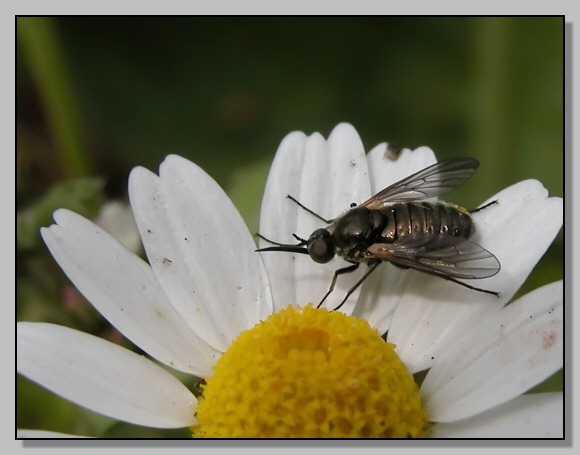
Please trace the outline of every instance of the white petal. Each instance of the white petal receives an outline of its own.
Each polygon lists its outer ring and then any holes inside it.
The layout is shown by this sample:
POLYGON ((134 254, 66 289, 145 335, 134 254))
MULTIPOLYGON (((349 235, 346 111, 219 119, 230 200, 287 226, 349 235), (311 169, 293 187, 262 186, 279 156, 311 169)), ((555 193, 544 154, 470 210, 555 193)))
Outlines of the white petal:
POLYGON ((119 346, 96 337, 64 327, 50 324, 21 322, 17 324, 17 366, 18 372, 64 398, 104 415, 139 425, 163 428, 178 428, 192 425, 195 421, 194 412, 197 401, 193 394, 178 380, 160 367, 145 358, 119 346))
POLYGON ((132 211, 128 205, 119 201, 111 201, 104 204, 100 211, 95 223, 110 234, 129 250, 135 253, 142 251, 142 244, 132 211))
MULTIPOLYGON (((300 210, 296 205, 285 197, 289 194, 296 196, 300 193, 301 179, 307 143, 311 143, 310 148, 316 143, 320 147, 324 147, 324 140, 320 135, 315 134, 308 138, 301 132, 294 132, 287 135, 282 141, 277 151, 269 173, 261 206, 260 221, 260 233, 273 241, 284 243, 296 243, 290 234, 298 232, 298 217, 300 210)), ((297 288, 295 281, 297 269, 310 261, 310 257, 288 253, 264 252, 262 256, 269 278, 274 304, 275 311, 289 305, 298 303, 296 294, 297 288)), ((266 242, 260 240, 260 247, 270 246, 266 242)), ((316 296, 309 298, 314 300, 316 296)))
POLYGON ((107 233, 91 222, 76 213, 66 210, 59 210, 53 215, 58 224, 41 230, 41 234, 51 253, 72 282, 103 316, 109 320, 121 333, 154 358, 174 368, 200 376, 208 375, 220 354, 195 335, 168 301, 148 264, 129 251, 107 233))
MULTIPOLYGON (((414 275, 388 264, 384 263, 378 267, 364 283, 356 306, 352 314, 357 317, 365 319, 382 333, 386 332, 390 325, 393 312, 398 304, 408 297, 407 289, 410 280, 414 275)), ((390 158, 387 143, 382 143, 372 149, 367 155, 367 159, 373 194, 410 175, 435 163, 436 159, 432 150, 427 147, 421 147, 415 150, 403 149, 396 159, 390 158)))
POLYGON ((54 432, 41 430, 37 430, 17 429, 17 438, 20 439, 69 439, 86 438, 90 438, 87 436, 81 436, 63 433, 54 432))
POLYGON ((481 288, 500 292, 500 298, 467 289, 439 278, 413 272, 406 292, 409 298, 395 310, 389 331, 389 340, 397 345, 397 351, 412 372, 425 369, 463 333, 470 330, 472 326, 496 311, 513 296, 551 243, 562 225, 562 200, 558 198, 547 198, 547 192, 538 181, 526 180, 506 189, 487 201, 498 199, 499 203, 474 214, 474 220, 478 230, 472 239, 497 256, 501 264, 501 271, 495 276, 487 279, 473 280, 468 282, 481 288))
POLYGON ((464 289, 457 285, 437 277, 431 277, 416 271, 408 270, 402 284, 407 286, 394 312, 389 329, 388 340, 397 346, 396 351, 412 373, 427 369, 440 357, 440 353, 453 343, 455 339, 487 316, 499 310, 501 304, 495 296, 481 295, 475 291, 464 289))
POLYGON ((425 407, 432 421, 449 422, 473 416, 505 402, 525 392, 560 369, 563 364, 563 287, 561 281, 541 287, 509 305, 462 336, 456 339, 454 345, 435 362, 421 386, 421 393, 425 401, 425 407))
MULTIPOLYGON (((306 137, 303 133, 295 132, 285 137, 278 149, 270 171, 262 203, 260 223, 260 233, 271 240, 283 243, 296 244, 293 233, 307 239, 315 229, 325 227, 326 223, 299 207, 285 196, 290 195, 324 218, 330 219, 340 215, 349 208, 352 202, 359 203, 370 197, 370 186, 363 144, 353 127, 347 124, 339 124, 332 132, 327 141, 318 133, 306 137)), ((267 269, 276 308, 280 309, 290 304, 318 303, 328 289, 335 270, 348 264, 337 257, 327 264, 317 264, 307 255, 278 252, 264 252, 262 256, 267 269)), ((362 266, 359 271, 340 278, 334 291, 325 302, 325 306, 332 308, 342 300, 346 292, 365 271, 362 266)), ((349 299, 349 304, 340 309, 348 312, 356 300, 358 292, 349 299)), ((260 247, 270 246, 267 242, 261 241, 260 247)))
POLYGON ((403 149, 399 155, 394 160, 389 154, 387 143, 381 143, 372 149, 367 155, 367 159, 372 187, 372 193, 374 194, 408 176, 431 165, 435 164, 437 160, 433 151, 427 147, 420 147, 414 150, 407 149, 403 149))
POLYGON ((255 251, 255 243, 239 214, 229 199, 217 183, 200 168, 186 159, 173 155, 167 157, 160 167, 160 177, 142 168, 135 168, 130 175, 129 190, 131 202, 149 261, 162 287, 187 324, 201 337, 218 350, 224 352, 237 335, 271 313, 271 298, 265 271, 259 255, 255 251))
POLYGON ((431 436, 437 438, 524 438, 530 439, 545 438, 563 438, 563 393, 542 393, 536 394, 522 395, 502 405, 474 417, 456 422, 435 424, 432 429, 431 436))
POLYGON ((497 204, 474 214, 474 220, 478 230, 472 239, 495 254, 501 264, 501 271, 494 277, 478 281, 477 286, 501 292, 501 300, 505 302, 510 300, 523 283, 550 245, 562 227, 563 217, 563 202, 561 198, 555 197, 548 198, 548 192, 537 180, 525 180, 511 186, 485 201, 482 205, 494 200, 498 200, 497 204))

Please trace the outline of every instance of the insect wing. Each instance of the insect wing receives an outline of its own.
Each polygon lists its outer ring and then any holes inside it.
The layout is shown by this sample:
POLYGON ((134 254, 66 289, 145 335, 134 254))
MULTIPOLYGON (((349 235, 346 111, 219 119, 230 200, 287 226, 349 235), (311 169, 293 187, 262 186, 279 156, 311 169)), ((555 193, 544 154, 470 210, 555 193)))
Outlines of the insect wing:
POLYGON ((411 237, 402 241, 391 244, 373 244, 368 249, 368 253, 374 258, 390 262, 398 266, 414 269, 438 276, 465 279, 478 279, 491 277, 499 272, 500 264, 496 257, 478 244, 460 237, 444 236, 432 236, 427 239, 411 237))
POLYGON ((405 178, 384 189, 373 196, 361 205, 371 209, 377 209, 389 204, 399 202, 405 202, 435 197, 449 192, 463 183, 470 178, 479 166, 479 161, 473 158, 453 158, 439 162, 405 178))

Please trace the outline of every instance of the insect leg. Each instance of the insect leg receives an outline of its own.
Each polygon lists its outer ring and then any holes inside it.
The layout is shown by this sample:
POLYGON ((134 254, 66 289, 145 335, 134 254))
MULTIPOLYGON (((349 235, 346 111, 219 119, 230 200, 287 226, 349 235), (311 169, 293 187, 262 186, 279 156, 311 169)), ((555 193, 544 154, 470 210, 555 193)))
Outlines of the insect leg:
POLYGON ((494 200, 482 206, 475 209, 469 210, 469 213, 475 213, 487 208, 492 205, 499 204, 498 200, 494 200))
POLYGON ((501 296, 499 292, 495 291, 488 290, 472 286, 463 282, 442 274, 443 275, 438 275, 436 276, 440 276, 445 279, 461 285, 472 290, 473 290, 489 294, 494 295, 497 297, 501 296))
MULTIPOLYGON (((336 270, 330 286, 329 289, 320 302, 317 306, 317 308, 320 308, 323 303, 328 296, 333 290, 337 280, 338 276, 342 274, 349 273, 354 271, 358 268, 359 264, 360 263, 355 263, 355 264, 336 270)), ((358 282, 357 285, 358 287, 358 282)))
POLYGON ((333 309, 333 312, 337 310, 345 303, 348 298, 365 280, 377 267, 381 262, 382 261, 378 261, 369 265, 369 269, 367 271, 351 289, 349 289, 344 298, 338 306, 333 309))
POLYGON ((288 193, 287 198, 289 199, 296 203, 297 205, 309 213, 326 223, 329 224, 333 221, 332 220, 328 220, 324 218, 312 210, 308 208, 301 203, 296 199, 290 195, 288 193))

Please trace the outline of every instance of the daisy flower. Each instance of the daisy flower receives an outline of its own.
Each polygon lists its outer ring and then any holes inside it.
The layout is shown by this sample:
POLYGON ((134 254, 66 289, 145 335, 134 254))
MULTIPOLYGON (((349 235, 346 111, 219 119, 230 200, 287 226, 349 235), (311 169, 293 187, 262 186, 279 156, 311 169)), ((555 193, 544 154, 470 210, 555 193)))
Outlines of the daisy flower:
MULTIPOLYGON (((473 215, 477 230, 475 241, 494 253, 501 263, 501 271, 494 277, 478 281, 478 287, 499 292, 501 297, 480 293, 429 275, 382 264, 338 311, 331 311, 365 270, 341 276, 322 309, 313 307, 326 292, 335 270, 346 264, 337 258, 327 264, 316 264, 306 255, 268 252, 256 253, 254 240, 227 196, 201 168, 179 156, 167 156, 157 175, 141 167, 132 170, 129 181, 130 201, 148 260, 141 260, 99 227, 71 211, 59 210, 54 214, 55 224, 41 231, 48 248, 75 286, 116 328, 151 357, 142 356, 104 340, 64 327, 42 323, 17 323, 17 371, 46 388, 82 406, 126 422, 157 428, 191 427, 193 437, 562 437, 562 393, 524 394, 528 390, 563 367, 563 282, 551 283, 507 305, 550 244, 562 225, 562 200, 549 197, 540 182, 529 180, 513 185, 489 199, 500 202, 473 215), (201 395, 196 396, 171 373, 172 369, 205 379, 201 395), (427 371, 419 386, 412 374, 427 371), (521 231, 522 218, 530 229, 521 231)), ((340 123, 326 140, 318 134, 291 133, 282 141, 269 174, 261 211, 260 234, 290 244, 293 232, 304 238, 321 225, 321 221, 285 197, 289 194, 325 218, 335 217, 379 190, 436 161, 431 149, 404 150, 393 160, 385 143, 366 153, 354 127, 340 123)), ((40 434, 23 431, 22 438, 40 434)))

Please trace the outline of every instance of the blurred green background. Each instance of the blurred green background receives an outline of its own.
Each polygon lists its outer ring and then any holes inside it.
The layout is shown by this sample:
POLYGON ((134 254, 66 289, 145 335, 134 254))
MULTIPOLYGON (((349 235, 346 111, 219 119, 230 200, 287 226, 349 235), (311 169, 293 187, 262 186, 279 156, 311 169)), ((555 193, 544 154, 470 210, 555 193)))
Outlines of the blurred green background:
MULTIPOLYGON (((337 123, 347 121, 357 129, 367 150, 385 140, 403 147, 431 146, 439 159, 470 155, 481 160, 481 168, 468 185, 447 198, 472 208, 504 187, 526 178, 540 179, 552 195, 563 196, 563 18, 325 17, 84 17, 17 18, 17 319, 48 321, 70 326, 128 345, 72 288, 39 239, 38 227, 51 224, 51 212, 64 206, 94 218, 105 201, 126 198, 127 175, 133 166, 141 165, 155 171, 165 155, 175 152, 194 161, 218 181, 234 201, 252 232, 256 231, 262 193, 271 160, 281 139, 290 131, 320 132, 326 137, 337 123)), ((187 432, 147 430, 116 422, 81 409, 19 377, 17 427, 116 437, 188 436, 187 432)), ((561 233, 526 283, 522 293, 562 277, 563 241, 561 233)), ((550 389, 562 387, 560 374, 543 386, 550 389)))

